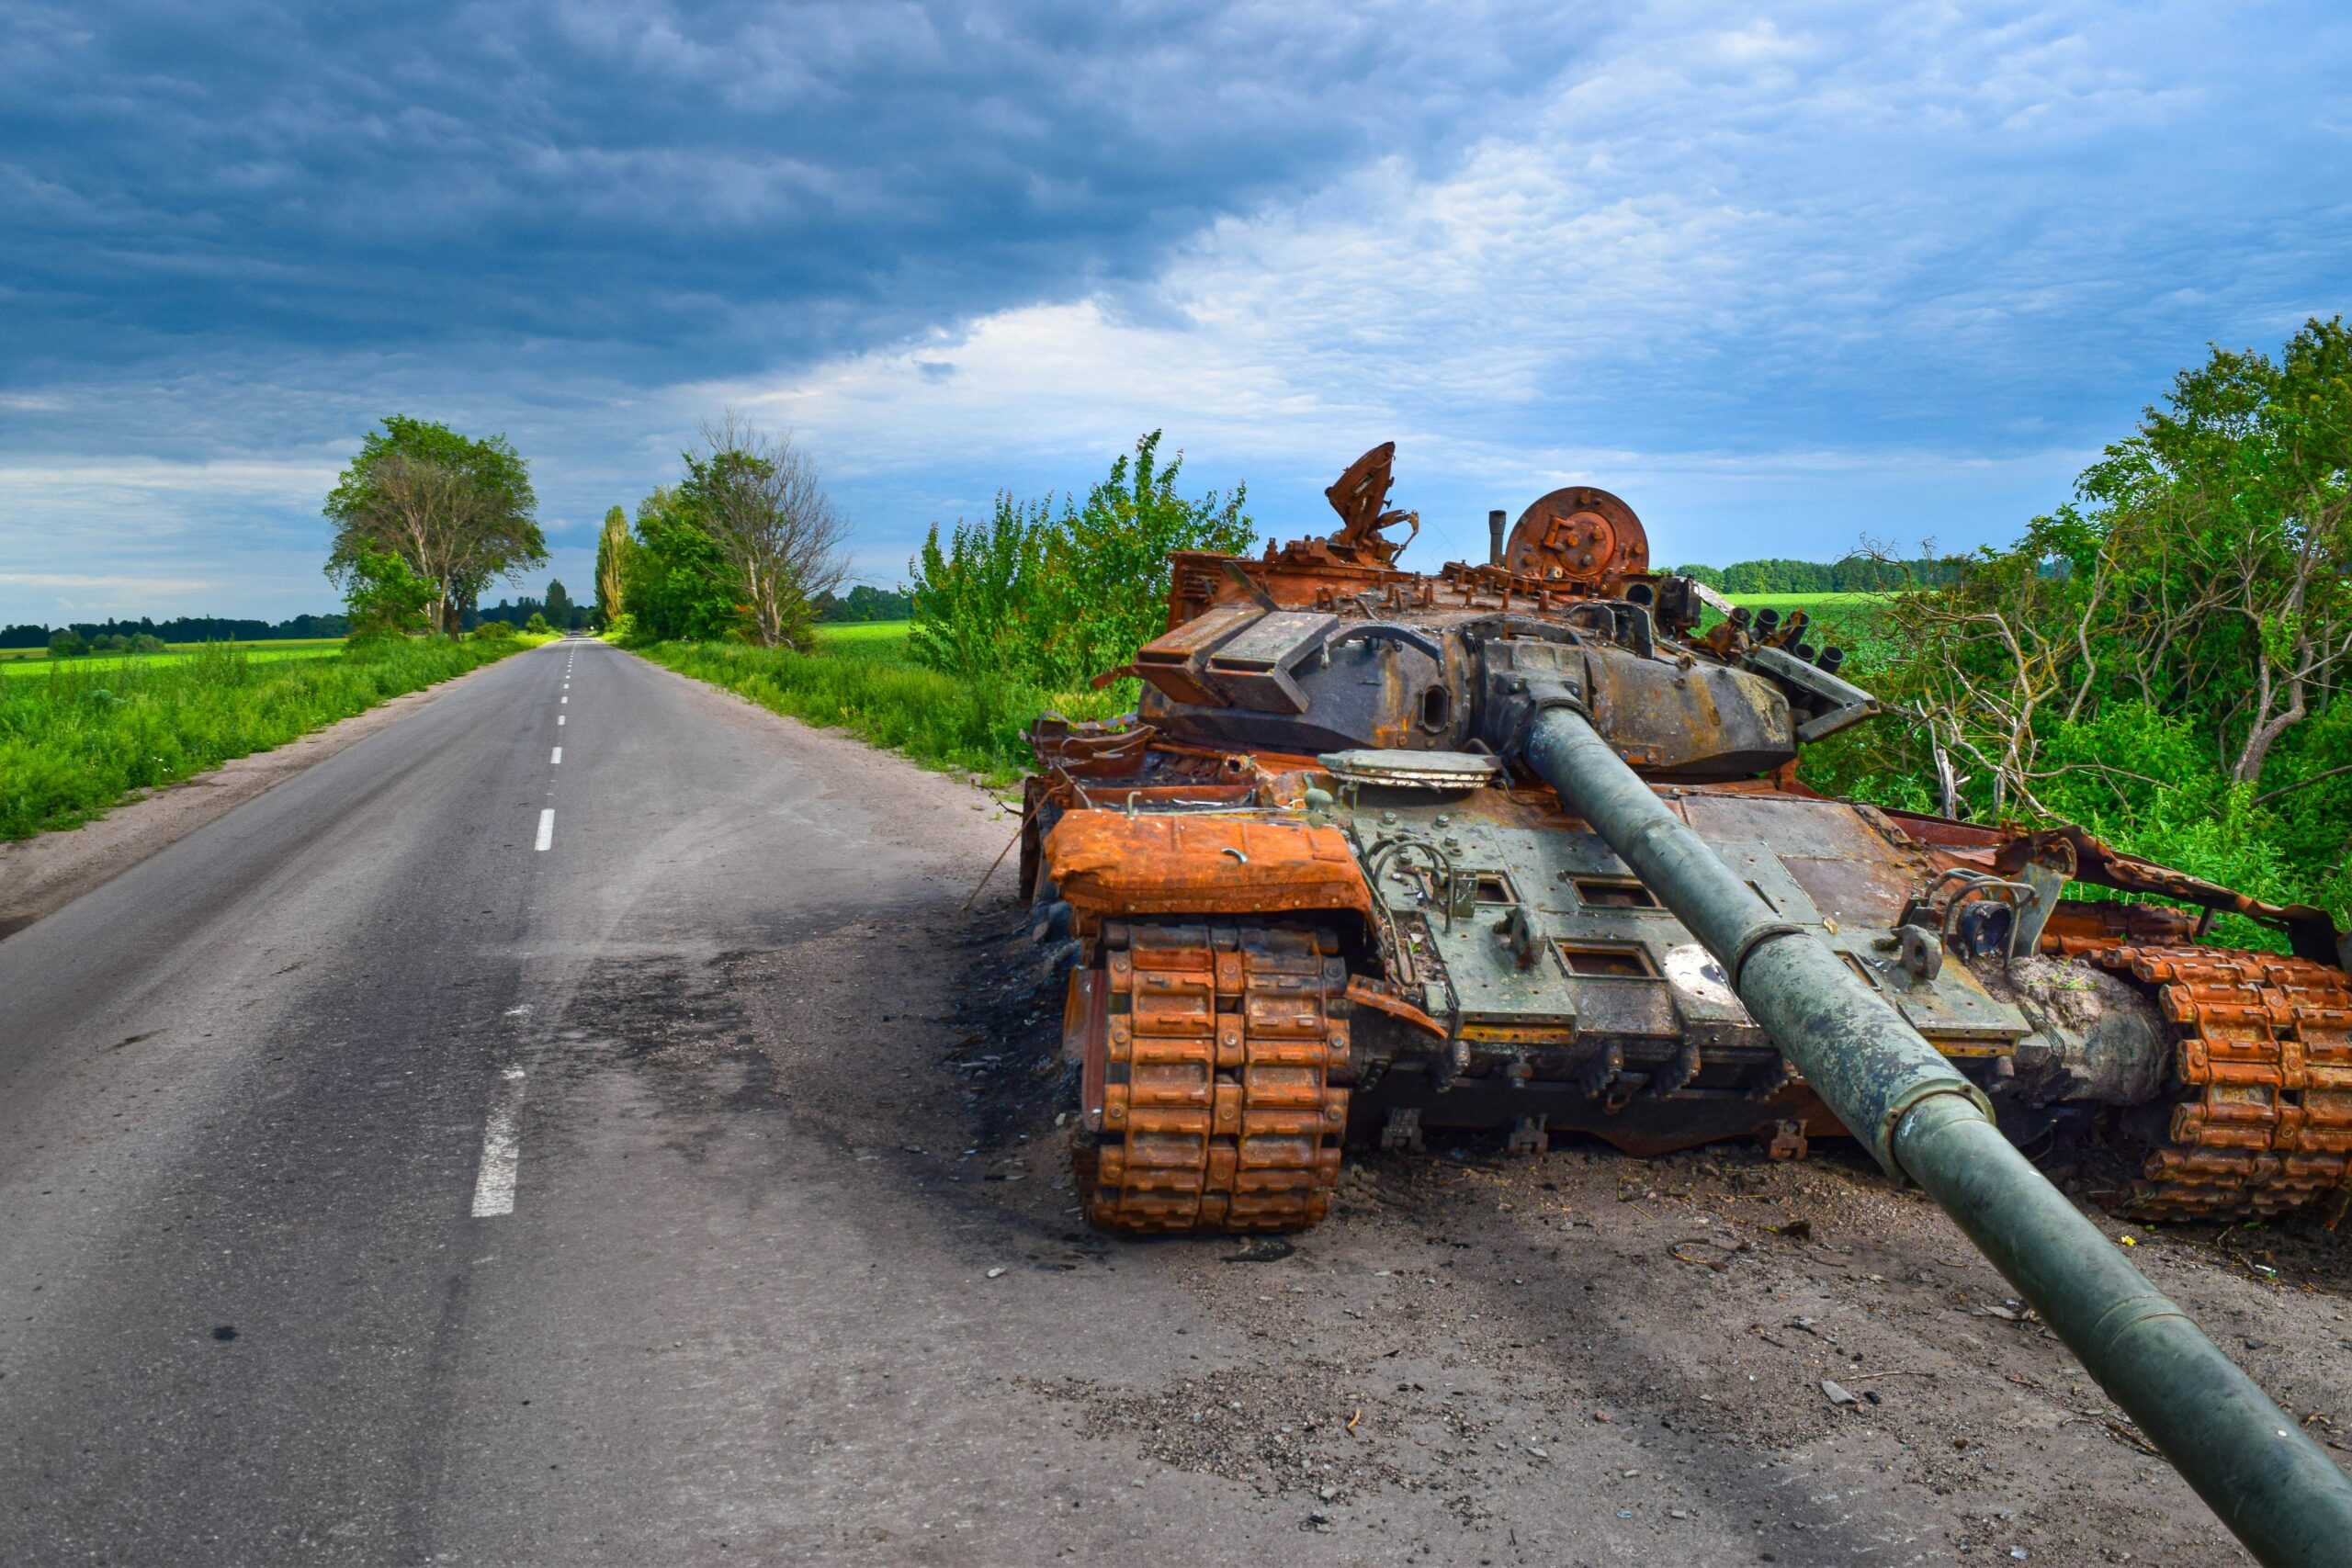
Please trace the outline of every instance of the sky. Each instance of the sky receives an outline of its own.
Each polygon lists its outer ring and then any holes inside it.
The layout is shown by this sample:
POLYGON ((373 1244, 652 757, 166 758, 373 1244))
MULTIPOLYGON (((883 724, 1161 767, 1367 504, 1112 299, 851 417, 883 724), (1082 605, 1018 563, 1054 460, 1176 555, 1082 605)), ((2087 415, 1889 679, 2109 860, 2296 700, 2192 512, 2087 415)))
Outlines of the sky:
POLYGON ((505 592, 559 576, 584 598, 602 516, 675 477, 700 424, 731 409, 795 435, 852 525, 854 578, 890 586, 930 525, 985 514, 995 493, 1081 491, 1148 429, 1186 455, 1181 489, 1246 487, 1268 536, 1329 529, 1322 488, 1367 446, 1397 441, 1396 503, 1425 519, 1408 565, 1484 553, 1485 515, 1570 482, 1606 486, 1634 505, 1662 562, 1838 557, 1866 541, 1958 549, 2009 540, 2208 345, 2273 347, 2352 295, 2352 16, 2337 5, 1372 3, 668 4, 660 0, 287 5, 243 0, 12 0, 0 9, 0 623, 193 614, 279 616, 334 608, 319 502, 375 420, 401 412, 511 439, 531 463, 553 561, 505 592))

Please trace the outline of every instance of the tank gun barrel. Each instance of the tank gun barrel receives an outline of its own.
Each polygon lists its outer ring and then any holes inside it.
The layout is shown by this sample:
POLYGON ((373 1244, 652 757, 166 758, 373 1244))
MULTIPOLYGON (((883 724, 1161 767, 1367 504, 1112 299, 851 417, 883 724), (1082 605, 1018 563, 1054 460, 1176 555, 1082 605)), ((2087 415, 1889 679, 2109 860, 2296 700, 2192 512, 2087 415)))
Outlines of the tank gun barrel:
POLYGON ((1537 694, 1522 736, 1525 759, 1724 965, 1744 1004, 1829 1107, 1890 1173, 1909 1177, 1932 1196, 2030 1303, 2259 1562, 2277 1567, 2343 1563, 2352 1535, 2352 1483, 2316 1444, 2056 1190, 1999 1132, 1980 1092, 1816 936, 1783 920, 1628 768, 1565 694, 1537 694))

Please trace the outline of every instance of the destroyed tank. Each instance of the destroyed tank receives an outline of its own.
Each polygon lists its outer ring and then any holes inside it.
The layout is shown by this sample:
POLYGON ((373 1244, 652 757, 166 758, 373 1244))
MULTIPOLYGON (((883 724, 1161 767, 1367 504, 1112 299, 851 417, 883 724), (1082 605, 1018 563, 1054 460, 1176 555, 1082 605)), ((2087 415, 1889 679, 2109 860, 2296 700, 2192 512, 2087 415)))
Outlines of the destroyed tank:
POLYGON ((2074 1120, 2130 1153, 2114 1201, 2155 1217, 2276 1213, 2352 1193, 2352 943, 2316 908, 2272 906, 2117 851, 2076 829, 1991 827, 1823 797, 1797 779, 1799 750, 1881 712, 1801 615, 1747 615, 1686 577, 1651 570, 1643 525, 1623 500, 1589 486, 1556 490, 1492 533, 1489 560, 1418 575, 1396 564, 1419 519, 1388 508, 1393 445, 1361 457, 1329 491, 1340 528, 1250 558, 1176 555, 1167 631, 1117 671, 1143 682, 1138 710, 1114 724, 1040 720, 1024 803, 1022 874, 1046 936, 1076 945, 1062 1032, 1078 1093, 1070 1156, 1082 1209, 1095 1225, 1133 1234, 1296 1230, 1322 1218, 1350 1145, 1413 1149, 1435 1128, 1537 1152, 1557 1133, 1589 1134, 1637 1156, 1743 1137, 1792 1159, 1820 1136, 1853 1136, 1890 1175, 1928 1191, 2263 1563, 2343 1564, 2352 1534, 2352 1482, 2020 1152, 2074 1120), (2200 942, 2217 911, 2272 928, 2286 953, 2225 950, 2200 942))
POLYGON ((2072 1123, 2129 1151, 2135 1174, 2106 1196, 2138 1215, 2259 1215, 2352 1196, 2352 1000, 2345 939, 2318 909, 2275 907, 2119 852, 2075 828, 2015 830, 1824 798, 1797 780, 1800 748, 1879 715, 1804 617, 1733 608, 1691 578, 1652 570, 1642 523, 1617 496, 1581 485, 1543 496, 1507 534, 1493 513, 1490 559, 1418 575, 1396 564, 1419 518, 1387 508, 1393 446, 1360 458, 1329 491, 1340 528, 1250 558, 1178 554, 1167 631, 1122 671, 1143 682, 1138 712, 1120 724, 1039 723, 1025 804, 1024 882, 1081 952, 1069 991, 1064 1047, 1080 1068, 1075 1158, 1089 1218, 1119 1231, 1289 1229, 1319 1220, 1349 1146, 1419 1149, 1427 1132, 1487 1132, 1521 1153, 1572 1132, 1641 1156, 1733 1138, 1788 1158, 1848 1128, 1739 995, 1725 956, 1544 777, 1531 728, 1543 712, 1572 711, 1780 923, 1812 934, 1858 986, 1885 1001, 1981 1094, 2012 1140, 2034 1145, 2072 1123), (2239 913, 2279 931, 2290 955, 2200 945, 2215 911, 2239 913))

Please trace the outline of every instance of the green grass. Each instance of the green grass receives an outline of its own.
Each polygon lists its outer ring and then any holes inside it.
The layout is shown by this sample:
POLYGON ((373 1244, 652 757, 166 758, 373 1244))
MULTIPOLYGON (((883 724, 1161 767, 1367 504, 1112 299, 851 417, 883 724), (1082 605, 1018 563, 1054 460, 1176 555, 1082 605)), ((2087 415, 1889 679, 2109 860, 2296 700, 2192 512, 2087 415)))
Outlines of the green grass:
POLYGON ((902 648, 907 642, 911 622, 901 620, 866 623, 819 623, 815 629, 819 640, 832 650, 865 649, 868 648, 894 647, 902 648))
POLYGON ((1124 681, 1102 692, 1054 693, 994 675, 951 676, 917 665, 906 652, 906 623, 827 625, 818 628, 820 651, 808 655, 728 643, 659 643, 637 647, 634 651, 672 670, 740 694, 770 710, 819 726, 840 728, 935 769, 970 773, 999 788, 1019 779, 1033 761, 1022 734, 1039 714, 1051 708, 1075 719, 1114 716, 1133 707, 1136 685, 1124 681))
POLYGON ((400 694, 427 686, 531 646, 536 638, 496 642, 403 640, 358 649, 273 659, 228 646, 207 647, 185 657, 58 661, 39 672, 45 678, 0 681, 0 840, 17 840, 89 820, 133 792, 176 782, 243 755, 266 750, 400 694))
MULTIPOLYGON (((334 650, 341 649, 345 639, 338 637, 275 639, 238 642, 184 642, 166 644, 165 654, 185 654, 213 647, 227 647, 251 652, 334 650)), ((50 657, 45 648, 0 649, 0 668, 24 661, 47 662, 50 657)), ((57 662, 76 664, 130 658, 143 660, 164 657, 158 654, 137 655, 104 654, 57 662)))
MULTIPOLYGON (((56 670, 97 671, 129 668, 170 667, 201 656, 201 645, 193 645, 187 650, 141 655, 124 654, 90 656, 70 660, 26 659, 0 662, 0 681, 43 677, 56 670)), ((253 663, 273 663, 289 660, 334 657, 341 651, 344 643, 340 638, 313 642, 307 639, 297 642, 248 645, 212 645, 233 649, 253 663)))

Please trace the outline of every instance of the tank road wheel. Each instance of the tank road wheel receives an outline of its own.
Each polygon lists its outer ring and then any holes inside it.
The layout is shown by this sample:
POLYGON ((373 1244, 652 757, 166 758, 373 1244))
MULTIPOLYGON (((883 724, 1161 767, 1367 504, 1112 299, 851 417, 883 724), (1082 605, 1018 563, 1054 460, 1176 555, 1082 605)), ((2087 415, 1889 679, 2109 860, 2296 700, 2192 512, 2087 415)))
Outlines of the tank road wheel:
POLYGON ((1084 1213, 1098 1227, 1140 1233, 1295 1230, 1320 1221, 1337 1180, 1349 1094, 1329 1083, 1330 1068, 1350 1059, 1347 1023, 1339 1014, 1348 978, 1336 939, 1327 931, 1289 926, 1136 923, 1105 929, 1101 966, 1073 975, 1068 1023, 1080 1049, 1083 1101, 1071 1167, 1084 1213))
POLYGON ((2330 966, 2272 953, 2199 947, 2139 947, 2095 954, 2098 964, 2129 976, 2152 992, 2175 1042, 2172 1078, 2179 1096, 2164 1139, 2149 1154, 2126 1207, 2151 1218, 2198 1219, 2278 1213, 2334 1195, 2339 1204, 2352 1194, 2352 977, 2330 966))

